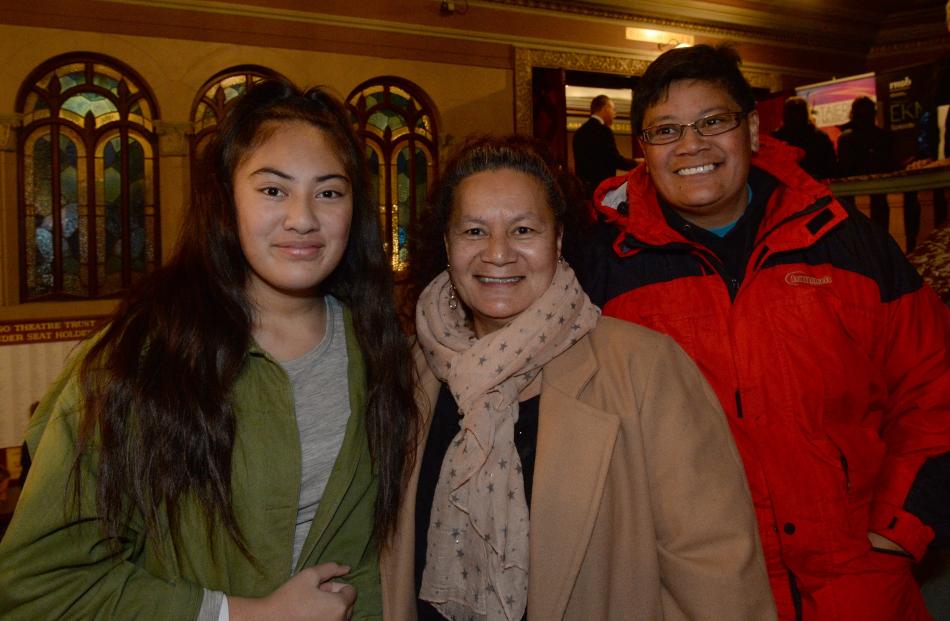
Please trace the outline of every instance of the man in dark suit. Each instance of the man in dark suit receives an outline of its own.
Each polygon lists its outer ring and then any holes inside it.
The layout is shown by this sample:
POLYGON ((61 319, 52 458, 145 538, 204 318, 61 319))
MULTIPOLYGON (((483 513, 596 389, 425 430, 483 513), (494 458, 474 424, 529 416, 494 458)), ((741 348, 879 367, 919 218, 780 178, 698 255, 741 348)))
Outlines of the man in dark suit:
POLYGON ((590 106, 591 117, 576 131, 573 140, 574 165, 577 176, 584 181, 588 197, 604 179, 615 176, 618 169, 627 170, 635 166, 636 162, 632 159, 624 157, 618 150, 611 126, 615 116, 615 107, 608 95, 600 94, 592 100, 590 106))
POLYGON ((799 162, 799 166, 816 179, 827 179, 835 177, 837 172, 837 160, 834 144, 826 133, 816 127, 812 119, 808 103, 804 98, 795 96, 787 98, 783 105, 783 123, 778 129, 772 132, 773 136, 804 151, 804 156, 799 162))
MULTIPOLYGON (((838 151, 839 171, 842 176, 852 176, 888 173, 895 171, 898 167, 894 161, 893 140, 890 132, 876 125, 876 102, 866 95, 853 100, 851 107, 850 121, 838 139, 838 151)), ((889 206, 886 193, 870 195, 870 218, 885 230, 889 230, 889 206)))

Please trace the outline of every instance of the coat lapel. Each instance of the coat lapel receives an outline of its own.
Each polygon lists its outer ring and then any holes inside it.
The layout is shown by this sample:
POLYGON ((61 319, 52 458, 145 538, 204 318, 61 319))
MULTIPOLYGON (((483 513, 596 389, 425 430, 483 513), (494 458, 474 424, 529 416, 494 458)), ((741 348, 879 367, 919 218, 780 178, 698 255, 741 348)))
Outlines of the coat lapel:
POLYGON ((383 548, 380 558, 380 575, 384 610, 387 621, 402 621, 416 618, 415 564, 415 544, 416 494, 422 459, 428 437, 431 420, 441 383, 429 369, 421 350, 417 347, 414 351, 415 365, 417 373, 417 402, 421 418, 414 462, 401 505, 396 530, 397 535, 392 537, 383 548))
MULTIPOLYGON (((539 426, 531 510, 529 589, 528 614, 535 619, 559 619, 563 616, 594 525, 619 427, 619 419, 582 403, 577 398, 598 367, 588 338, 584 338, 569 350, 547 365, 543 371, 539 426), (552 593, 558 594, 555 598, 546 597, 552 593)), ((440 383, 425 365, 418 350, 420 409, 426 419, 422 423, 414 468, 399 517, 398 535, 384 549, 381 560, 382 591, 387 620, 415 619, 414 551, 415 495, 422 453, 428 434, 429 420, 436 401, 440 383)))
POLYGON ((597 363, 588 337, 544 367, 530 525, 529 616, 538 619, 562 619, 595 523, 619 427, 619 419, 578 401, 581 392, 597 370, 597 363))

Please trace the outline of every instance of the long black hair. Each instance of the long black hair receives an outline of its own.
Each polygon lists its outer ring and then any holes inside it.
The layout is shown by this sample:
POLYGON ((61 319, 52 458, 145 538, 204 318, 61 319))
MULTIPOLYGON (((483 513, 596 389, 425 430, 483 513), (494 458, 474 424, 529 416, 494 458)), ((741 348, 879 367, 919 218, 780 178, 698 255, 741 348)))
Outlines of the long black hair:
POLYGON ((80 458, 99 436, 96 504, 107 536, 118 537, 132 510, 142 512, 149 535, 158 536, 166 520, 173 538, 179 537, 177 518, 182 497, 195 496, 211 526, 218 521, 249 557, 235 519, 231 496, 231 465, 236 425, 231 389, 243 368, 251 338, 253 310, 245 292, 249 268, 239 241, 232 185, 234 169, 281 122, 307 122, 322 131, 343 164, 353 190, 353 216, 348 242, 341 262, 320 286, 348 306, 367 371, 366 428, 375 471, 379 480, 374 532, 378 545, 393 528, 407 469, 412 458, 416 425, 409 348, 397 322, 392 293, 392 276, 383 248, 362 150, 343 104, 319 87, 302 92, 285 81, 266 81, 251 89, 232 109, 203 154, 192 207, 186 214, 175 255, 127 296, 88 353, 80 370, 84 409, 73 472, 78 475, 80 458))

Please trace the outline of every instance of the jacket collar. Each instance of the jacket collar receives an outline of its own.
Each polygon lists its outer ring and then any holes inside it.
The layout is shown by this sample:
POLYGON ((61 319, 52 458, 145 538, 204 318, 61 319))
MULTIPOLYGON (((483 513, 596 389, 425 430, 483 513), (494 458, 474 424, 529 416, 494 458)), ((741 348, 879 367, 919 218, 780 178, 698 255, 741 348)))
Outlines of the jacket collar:
MULTIPOLYGON (((807 247, 815 242, 847 217, 847 212, 833 197, 827 186, 813 179, 796 165, 801 151, 768 136, 761 136, 759 149, 752 159, 751 165, 771 175, 779 182, 770 200, 760 227, 757 243, 767 243, 771 252, 807 247)), ((594 202, 596 210, 606 221, 614 224, 620 232, 614 243, 614 248, 619 256, 631 256, 645 248, 654 247, 689 250, 695 245, 668 225, 659 204, 655 188, 645 166, 641 165, 623 176, 607 180, 595 191, 594 202)))

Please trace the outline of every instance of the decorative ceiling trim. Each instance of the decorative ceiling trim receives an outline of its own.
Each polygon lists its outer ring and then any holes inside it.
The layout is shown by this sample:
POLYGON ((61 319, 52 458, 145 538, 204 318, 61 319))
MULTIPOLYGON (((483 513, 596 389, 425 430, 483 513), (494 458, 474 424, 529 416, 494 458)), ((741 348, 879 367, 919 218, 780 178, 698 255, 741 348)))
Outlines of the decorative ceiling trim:
POLYGON ((882 44, 872 47, 868 56, 869 60, 896 54, 902 54, 910 52, 928 52, 950 51, 950 36, 917 39, 916 40, 882 44))
MULTIPOLYGON (((138 6, 203 14, 217 14, 256 19, 262 19, 311 24, 323 24, 354 29, 486 43, 518 45, 540 48, 545 47, 612 54, 631 54, 630 48, 571 43, 558 39, 520 36, 513 34, 477 31, 368 18, 333 14, 307 10, 285 9, 252 5, 222 0, 101 0, 112 4, 138 6)), ((822 35, 831 32, 820 23, 809 22, 809 36, 788 33, 785 29, 761 29, 734 27, 728 28, 667 18, 572 5, 554 0, 470 0, 470 4, 494 10, 511 10, 529 12, 543 11, 567 19, 592 19, 620 24, 633 22, 644 25, 683 30, 720 40, 777 43, 790 47, 813 50, 826 50, 840 56, 849 56, 864 60, 870 45, 864 32, 860 41, 849 43, 838 32, 833 40, 822 35)), ((790 18, 783 16, 783 24, 788 25, 790 18)))
POLYGON ((639 2, 636 9, 630 11, 581 3, 571 3, 560 0, 471 0, 472 5, 508 7, 514 10, 543 11, 553 14, 565 14, 616 21, 630 21, 664 28, 686 30, 722 39, 762 41, 806 45, 812 48, 824 47, 827 40, 824 35, 835 34, 834 48, 837 52, 866 53, 872 42, 874 31, 868 28, 875 25, 849 12, 845 23, 837 23, 835 28, 816 18, 809 19, 790 13, 781 15, 781 27, 777 26, 775 12, 754 11, 717 5, 714 10, 706 2, 687 2, 688 6, 671 12, 669 2, 639 2), (676 17, 680 14, 691 15, 694 19, 689 21, 676 17), (705 6, 702 11, 695 8, 705 6))
POLYGON ((568 42, 560 39, 520 36, 506 33, 452 28, 332 14, 303 10, 281 9, 215 0, 100 0, 113 4, 139 6, 195 13, 218 14, 246 18, 263 19, 296 23, 329 25, 339 27, 417 36, 513 46, 528 46, 540 49, 544 48, 608 54, 648 54, 625 47, 568 42))
POLYGON ((499 37, 491 34, 463 33, 456 29, 425 26, 408 23, 377 19, 347 16, 307 10, 283 9, 266 6, 257 6, 233 2, 210 0, 100 0, 109 3, 196 13, 214 14, 300 23, 330 25, 364 30, 377 31, 491 42, 499 42, 499 37))
MULTIPOLYGON (((536 67, 553 68, 630 76, 638 76, 643 74, 651 61, 639 59, 571 52, 537 49, 515 46, 514 51, 514 89, 515 127, 517 133, 529 135, 533 132, 532 79, 532 69, 536 67)), ((767 89, 771 92, 781 90, 781 76, 775 73, 743 70, 743 74, 753 87, 767 89)))

